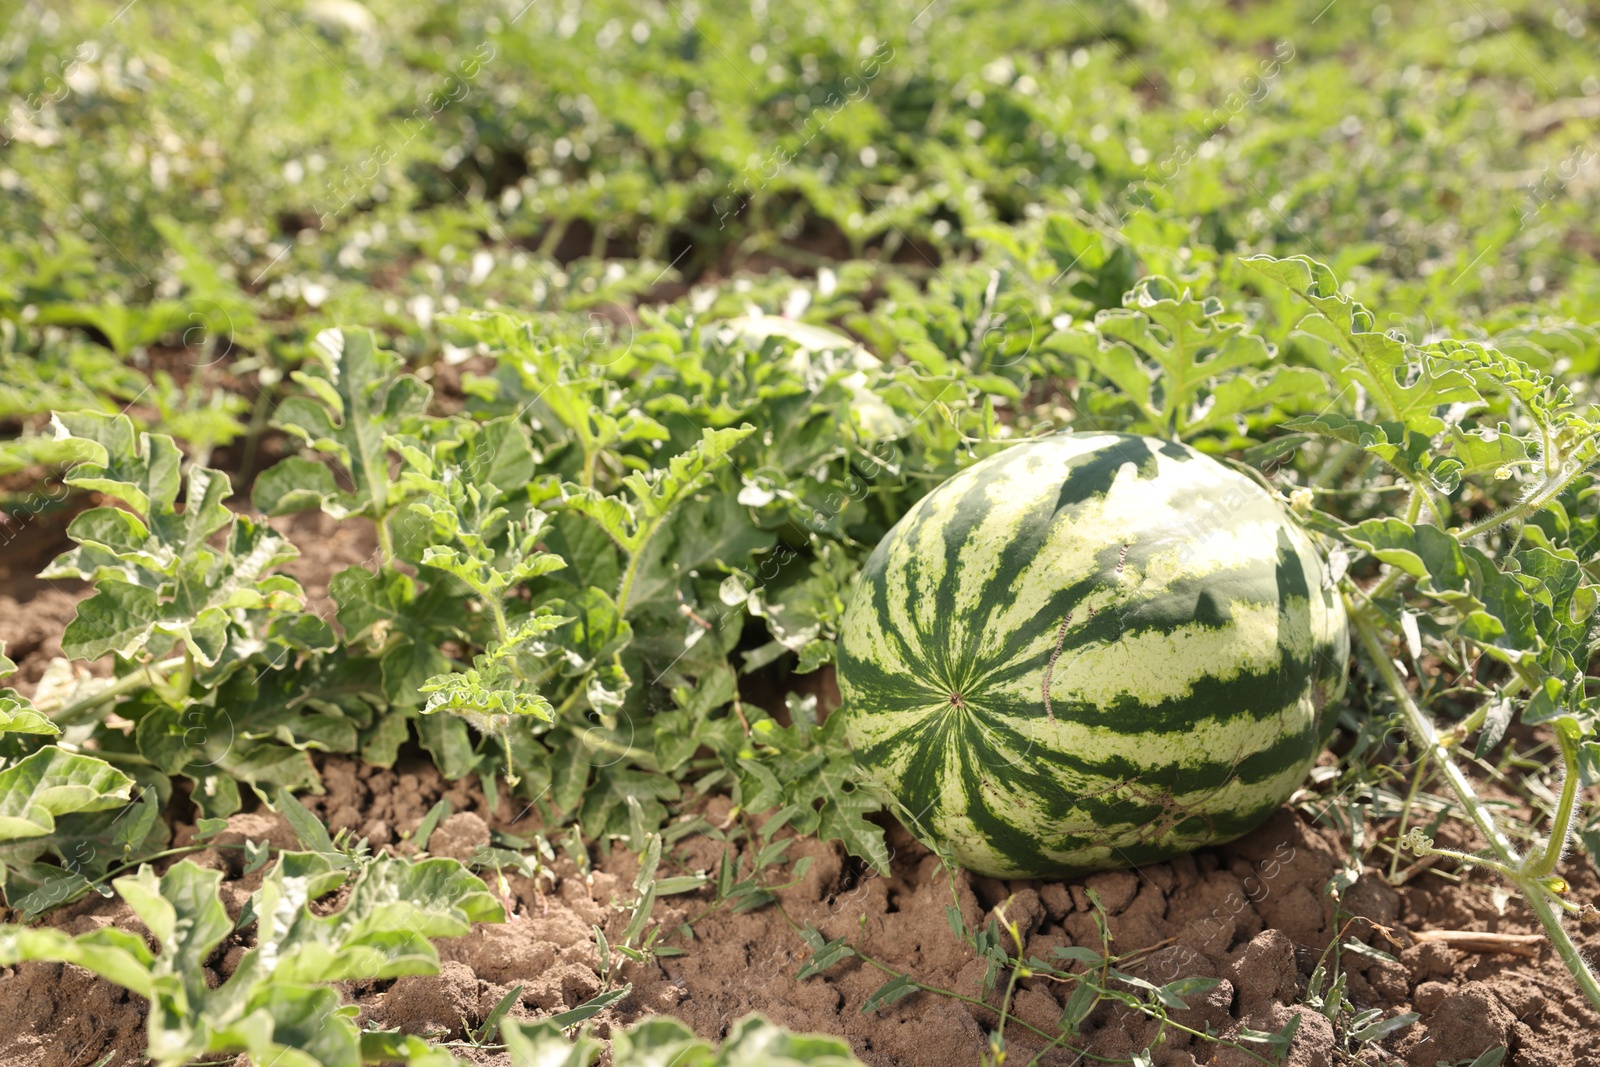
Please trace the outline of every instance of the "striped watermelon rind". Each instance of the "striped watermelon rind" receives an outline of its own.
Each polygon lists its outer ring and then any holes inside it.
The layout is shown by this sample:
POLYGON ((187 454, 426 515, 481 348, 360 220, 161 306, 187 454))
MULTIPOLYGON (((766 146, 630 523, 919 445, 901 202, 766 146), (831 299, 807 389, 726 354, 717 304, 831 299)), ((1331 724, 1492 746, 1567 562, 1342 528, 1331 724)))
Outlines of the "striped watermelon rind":
POLYGON ((870 782, 921 839, 972 871, 998 877, 1058 877, 1149 862, 1237 837, 1260 823, 1300 785, 1332 726, 1332 710, 1344 685, 1349 642, 1342 603, 1318 548, 1279 503, 1254 480, 1183 444, 1124 434, 1074 432, 1021 443, 970 467, 925 497, 893 528, 868 559, 840 631, 838 668, 847 736, 870 782))

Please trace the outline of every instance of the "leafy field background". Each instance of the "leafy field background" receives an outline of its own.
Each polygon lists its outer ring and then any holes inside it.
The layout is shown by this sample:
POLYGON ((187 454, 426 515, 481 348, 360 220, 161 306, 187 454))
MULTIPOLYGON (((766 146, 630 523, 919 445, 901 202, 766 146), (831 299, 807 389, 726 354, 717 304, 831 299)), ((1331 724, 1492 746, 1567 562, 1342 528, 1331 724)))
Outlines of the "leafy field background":
POLYGON ((1592 380, 1600 365, 1599 10, 1576 3, 935 4, 173 3, 6 5, 0 215, 0 628, 14 691, 0 691, 0 861, 6 905, 0 996, 17 1008, 0 1056, 14 1063, 257 1062, 583 1062, 611 1039, 613 1062, 1011 1062, 1596 1064, 1597 1007, 1576 954, 1595 949, 1595 726, 1588 680, 1595 591, 1592 380), (1242 842, 1177 862, 1070 883, 999 883, 951 871, 864 791, 837 726, 832 642, 858 566, 894 520, 944 477, 1020 438, 1067 428, 1173 435, 1252 470, 1324 538, 1351 599, 1357 641, 1338 737, 1292 805, 1242 842), (754 1009, 809 1038, 734 1021, 754 1009), (1567 912, 1568 949, 1539 930, 1567 912))

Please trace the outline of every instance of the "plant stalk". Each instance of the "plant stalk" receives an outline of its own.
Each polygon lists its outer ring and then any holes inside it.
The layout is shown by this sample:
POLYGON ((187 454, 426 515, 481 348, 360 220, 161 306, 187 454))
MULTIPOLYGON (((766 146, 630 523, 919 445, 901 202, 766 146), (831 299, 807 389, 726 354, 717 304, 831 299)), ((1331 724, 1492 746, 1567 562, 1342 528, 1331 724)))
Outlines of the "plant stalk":
POLYGON ((1380 635, 1368 609, 1352 604, 1346 596, 1347 609, 1358 638, 1387 689, 1401 709, 1403 720, 1414 744, 1433 759, 1459 801, 1505 871, 1539 921, 1553 947, 1590 1003, 1600 1011, 1600 981, 1588 966, 1554 908, 1548 890, 1535 870, 1543 863, 1543 858, 1527 866, 1498 826, 1460 767, 1456 764, 1428 715, 1415 703, 1385 649, 1380 635))
POLYGON ((154 664, 148 664, 116 681, 108 686, 52 712, 49 706, 36 706, 36 709, 47 715, 59 726, 74 725, 86 719, 88 714, 105 702, 142 689, 165 685, 167 672, 184 667, 184 657, 174 657, 154 664))
POLYGON ((1367 611, 1346 602, 1350 616, 1358 636, 1384 683, 1401 708, 1407 732, 1421 751, 1437 761, 1439 768, 1477 828, 1501 861, 1512 867, 1520 865, 1520 859, 1510 842, 1494 823, 1492 817, 1479 799, 1471 782, 1454 762, 1447 746, 1443 743, 1431 719, 1416 705, 1383 645, 1376 627, 1367 611))
POLYGON ((378 514, 375 522, 376 532, 381 559, 381 565, 386 566, 394 562, 395 556, 392 534, 388 526, 388 513, 378 514))
POLYGON ((1389 564, 1389 568, 1382 578, 1363 594, 1365 601, 1370 603, 1387 595, 1409 575, 1398 567, 1389 564))
POLYGON ((185 643, 181 664, 174 676, 169 679, 167 685, 174 705, 180 707, 188 700, 192 687, 195 670, 195 663, 191 649, 185 643))
MULTIPOLYGON (((1430 760, 1430 753, 1424 750, 1417 762, 1417 766, 1400 813, 1400 819, 1396 833, 1397 838, 1404 838, 1406 834, 1409 812, 1422 783, 1423 778, 1430 760)), ((1396 884, 1397 869, 1400 857, 1400 850, 1398 846, 1393 851, 1388 873, 1388 881, 1392 884, 1396 884)))
POLYGON ((1574 462, 1559 469, 1520 500, 1501 511, 1454 532, 1459 541, 1465 542, 1516 518, 1540 510, 1563 491, 1593 463, 1592 459, 1574 462))
POLYGON ((1408 500, 1405 520, 1408 524, 1415 525, 1419 519, 1424 498, 1423 491, 1418 483, 1414 483, 1408 500))
POLYGON ((638 569, 645 547, 654 531, 653 526, 647 535, 641 540, 636 550, 629 554, 629 560, 619 584, 619 589, 616 602, 618 615, 625 619, 638 569))
POLYGON ((1536 857, 1531 857, 1524 869, 1528 875, 1538 878, 1547 877, 1553 873, 1567 842, 1575 807, 1575 801, 1581 776, 1578 765, 1578 743, 1565 727, 1570 720, 1562 720, 1554 725, 1563 760, 1564 774, 1561 793, 1552 822, 1551 832, 1543 853, 1536 857))
POLYGON ((506 615, 498 593, 476 590, 490 608, 498 642, 502 646, 509 641, 510 633, 506 615))

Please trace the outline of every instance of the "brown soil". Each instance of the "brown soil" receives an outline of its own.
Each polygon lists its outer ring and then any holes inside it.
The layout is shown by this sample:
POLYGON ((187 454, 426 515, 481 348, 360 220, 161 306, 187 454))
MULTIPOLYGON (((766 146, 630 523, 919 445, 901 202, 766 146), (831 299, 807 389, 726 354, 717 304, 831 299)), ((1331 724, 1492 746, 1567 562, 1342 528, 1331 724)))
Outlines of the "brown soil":
MULTIPOLYGON (((1504 1044, 1515 1067, 1600 1067, 1600 1022, 1542 943, 1534 956, 1462 951, 1412 936, 1427 929, 1528 933, 1537 927, 1517 902, 1498 907, 1493 886, 1480 879, 1453 884, 1430 872, 1396 891, 1370 869, 1335 902, 1324 889, 1348 859, 1332 835, 1287 809, 1233 845, 1133 871, 1109 872, 1070 882, 999 881, 957 873, 953 889, 935 858, 897 827, 891 827, 892 871, 887 878, 863 871, 834 844, 799 839, 789 858, 811 857, 810 869, 771 906, 742 914, 711 908, 710 890, 662 899, 653 914, 667 931, 694 917, 694 937, 670 936, 686 954, 621 968, 614 981, 633 983, 632 995, 595 1019, 601 1032, 649 1013, 670 1013, 713 1039, 744 1014, 758 1011, 789 1027, 843 1035, 869 1065, 975 1065, 998 1024, 999 994, 982 992, 983 963, 950 929, 945 909, 956 901, 969 929, 1000 913, 1017 925, 1029 955, 1047 959, 1058 946, 1101 947, 1086 889, 1094 888, 1108 912, 1113 951, 1126 958, 1122 968, 1158 984, 1197 974, 1223 980, 1172 1018, 1193 1030, 1217 1032, 1217 1043, 1170 1029, 1152 1054, 1156 1065, 1260 1063, 1232 1042, 1241 1026, 1276 1031, 1297 1011, 1303 1018, 1288 1062, 1299 1067, 1338 1063, 1455 1063, 1504 1044), (1342 952, 1351 998, 1358 1006, 1421 1012, 1423 1022, 1355 1060, 1336 1050, 1332 1024, 1303 1004, 1307 981, 1336 930, 1395 959, 1342 952), (844 937, 883 965, 974 1001, 920 992, 870 1014, 860 1006, 890 976, 856 959, 802 982, 794 977, 810 954, 791 924, 810 925, 829 938, 844 937)), ((575 1006, 603 990, 591 927, 617 937, 626 923, 636 860, 619 848, 583 874, 563 856, 550 883, 509 876, 513 917, 441 944, 442 974, 343 986, 370 1024, 459 1040, 516 983, 524 987, 513 1016, 537 1017, 575 1006)), ((107 1066, 137 1063, 145 1008, 142 1002, 73 967, 26 963, 0 974, 0 1066, 79 1067, 116 1052, 107 1066)), ((436 830, 429 851, 465 859, 497 829, 528 836, 539 831, 537 816, 503 792, 491 810, 476 782, 446 783, 419 753, 408 753, 389 771, 333 757, 322 764, 328 793, 307 803, 335 829, 348 828, 381 847, 412 831, 437 799, 449 798, 455 813, 436 830)), ((1090 1016, 1073 1048, 1045 1051, 1040 1064, 1076 1064, 1080 1050, 1121 1063, 1156 1039, 1157 1023, 1118 1005, 1104 1004, 1090 1016)), ((1025 1063, 1044 1045, 1026 1026, 1053 1034, 1072 983, 1030 977, 1019 982, 1005 1035, 1012 1059, 1025 1063)), ((109 923, 138 927, 121 902, 93 896, 49 915, 44 922, 76 933, 109 923)), ((240 852, 210 847, 191 858, 229 873, 223 899, 235 916, 262 875, 240 876, 240 852)), ((255 811, 234 816, 219 844, 252 839, 295 847, 279 817, 255 811)), ((672 873, 715 869, 726 843, 691 836, 671 853, 672 873)), ((1574 900, 1595 901, 1600 884, 1586 862, 1569 862, 1574 900)), ((249 938, 235 938, 209 964, 217 981, 230 974, 249 938)), ((727 800, 713 797, 698 807, 715 824, 727 817, 727 800)), ((1584 932, 1587 951, 1600 950, 1600 935, 1584 932)), ((767 872, 773 885, 789 880, 785 869, 767 872)))
POLYGON ((331 619, 336 608, 328 593, 328 585, 332 575, 350 566, 361 565, 374 570, 378 564, 376 532, 368 520, 357 518, 337 522, 320 511, 307 511, 271 519, 270 525, 299 548, 300 555, 280 569, 300 582, 306 593, 306 611, 331 619))
POLYGON ((60 640, 63 629, 74 616, 77 601, 89 592, 84 584, 76 581, 48 581, 34 577, 61 552, 73 546, 66 534, 66 526, 85 503, 76 496, 50 501, 41 494, 37 503, 26 497, 12 510, 0 512, 0 612, 0 639, 6 655, 18 665, 18 673, 0 684, 31 693, 52 658, 61 656, 60 640))
POLYGON ((17 664, 17 673, 0 683, 31 695, 52 660, 62 656, 61 639, 63 630, 74 617, 78 601, 85 595, 85 591, 45 588, 23 601, 0 593, 0 642, 4 643, 5 654, 17 664))
MULTIPOLYGON (((633 984, 633 994, 595 1018, 600 1032, 650 1013, 672 1013, 713 1039, 744 1014, 758 1011, 789 1027, 843 1035, 869 1065, 975 1065, 999 1023, 1000 993, 983 991, 984 963, 951 931, 946 909, 955 902, 969 930, 998 914, 1015 923, 1031 957, 1069 945, 1102 948, 1086 889, 1093 888, 1108 911, 1112 946, 1124 969, 1158 985, 1195 974, 1222 980, 1172 1019, 1221 1040, 1207 1041, 1170 1027, 1151 1055, 1158 1067, 1260 1063, 1236 1043, 1241 1027, 1279 1031, 1296 1012, 1303 1018, 1288 1062, 1298 1067, 1340 1063, 1457 1064, 1504 1044, 1512 1067, 1600 1067, 1600 1022, 1542 940, 1527 954, 1464 950, 1414 936, 1425 931, 1537 932, 1521 903, 1501 901, 1489 879, 1469 875, 1454 882, 1430 869, 1397 890, 1369 868, 1336 899, 1327 888, 1352 860, 1337 836, 1287 808, 1241 841, 1166 863, 1069 882, 999 881, 957 873, 953 885, 932 855, 890 823, 891 875, 864 871, 836 845, 799 839, 788 857, 813 861, 799 884, 778 891, 776 905, 740 914, 712 907, 709 890, 662 899, 653 914, 666 932, 694 919, 693 938, 670 932, 664 940, 686 954, 622 967, 612 980, 633 984), (1421 1013, 1421 1023, 1355 1056, 1336 1047, 1332 1024, 1304 1004, 1308 979, 1337 932, 1383 954, 1340 953, 1356 1006, 1421 1013), (971 1000, 920 992, 868 1014, 861 1006, 890 976, 857 958, 803 982, 794 977, 809 955, 796 924, 848 940, 885 967, 971 1000)), ((550 882, 509 876, 511 919, 441 944, 442 974, 342 986, 368 1024, 458 1040, 513 986, 523 985, 513 1016, 539 1017, 580 1004, 603 989, 591 928, 599 924, 614 940, 628 921, 636 859, 617 848, 585 874, 563 855, 550 882)), ((541 830, 537 814, 504 792, 490 806, 476 780, 446 783, 421 753, 408 748, 391 770, 335 756, 320 760, 327 794, 305 800, 334 829, 350 829, 377 848, 395 847, 438 799, 448 798, 455 813, 434 832, 429 851, 466 860, 497 829, 527 837, 541 830)), ((119 1067, 140 1062, 146 1008, 141 1000, 75 967, 32 963, 0 971, 0 1067, 119 1067)), ((39 525, 25 563, 0 579, 0 629, 28 690, 59 651, 59 635, 83 591, 26 577, 62 546, 60 524, 39 525)), ((310 610, 331 614, 327 576, 372 555, 371 530, 313 515, 274 520, 303 550, 289 570, 306 586, 310 610)), ((1039 1064, 1076 1065, 1081 1052, 1120 1063, 1157 1039, 1157 1023, 1115 1004, 1101 1004, 1069 1047, 1044 1050, 1039 1064)), ((1045 1044, 1028 1026, 1053 1035, 1073 983, 1030 977, 1019 981, 1004 1032, 1010 1060, 1026 1064, 1045 1044)), ((92 896, 46 916, 43 922, 74 932, 138 924, 120 901, 92 896)), ((262 876, 242 876, 238 850, 207 847, 190 858, 227 872, 223 898, 234 916, 262 876)), ((250 839, 297 847, 278 816, 255 810, 234 816, 220 844, 250 839)), ((727 843, 691 836, 671 851, 663 874, 715 869, 727 843)), ((1587 858, 1574 856, 1562 866, 1578 903, 1600 902, 1600 882, 1587 858)), ((235 936, 208 963, 215 981, 231 973, 249 940, 235 936)), ((688 806, 718 825, 728 816, 727 798, 711 797, 688 806)), ((1586 952, 1600 955, 1600 931, 1580 930, 1586 952)), ((784 867, 765 872, 772 885, 792 880, 784 867)), ((1440 844, 1476 847, 1446 830, 1440 844)), ((174 844, 184 844, 193 828, 178 824, 174 844)), ((504 1063, 498 1055, 471 1052, 480 1063, 504 1063)))

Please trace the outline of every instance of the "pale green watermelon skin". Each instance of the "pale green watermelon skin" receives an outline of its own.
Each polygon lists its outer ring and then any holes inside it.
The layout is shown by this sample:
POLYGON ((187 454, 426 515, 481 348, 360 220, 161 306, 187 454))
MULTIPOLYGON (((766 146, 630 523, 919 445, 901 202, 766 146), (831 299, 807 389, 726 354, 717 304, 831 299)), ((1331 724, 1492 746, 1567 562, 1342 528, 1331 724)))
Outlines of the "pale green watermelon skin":
POLYGON ((1018 444, 965 470, 919 501, 870 555, 841 626, 838 669, 848 739, 874 787, 923 841, 974 872, 997 877, 1059 877, 1150 862, 1237 837, 1260 823, 1300 785, 1325 740, 1345 678, 1349 641, 1342 602, 1318 548, 1275 499, 1251 478, 1181 444, 1125 434, 1075 432, 1018 444))

